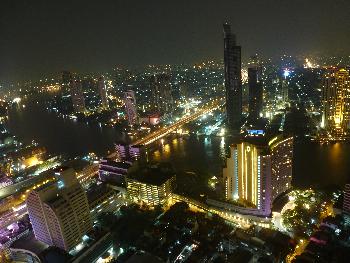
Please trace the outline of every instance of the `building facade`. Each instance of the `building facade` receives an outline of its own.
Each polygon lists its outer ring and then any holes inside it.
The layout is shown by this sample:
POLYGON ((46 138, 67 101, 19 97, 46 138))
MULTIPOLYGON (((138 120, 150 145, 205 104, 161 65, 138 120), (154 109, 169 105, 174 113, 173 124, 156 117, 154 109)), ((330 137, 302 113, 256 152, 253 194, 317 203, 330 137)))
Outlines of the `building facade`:
POLYGON ((50 184, 32 191, 28 195, 26 202, 29 216, 36 239, 45 243, 51 246, 56 246, 68 251, 80 243, 83 236, 92 230, 92 226, 89 207, 87 197, 84 190, 79 183, 76 177, 74 170, 70 168, 60 168, 55 174, 58 180, 50 184))
POLYGON ((98 216, 102 213, 106 213, 110 212, 112 213, 116 211, 118 207, 117 202, 117 197, 121 197, 120 192, 117 191, 109 187, 105 184, 100 184, 90 189, 87 193, 88 200, 90 209, 90 214, 92 222, 97 222, 98 216))
POLYGON ((71 79, 70 84, 71 100, 72 98, 73 109, 75 113, 81 113, 85 111, 86 110, 85 105, 84 95, 82 89, 82 85, 80 80, 76 78, 72 78, 74 79, 71 79))
POLYGON ((151 106, 152 110, 158 112, 162 114, 170 113, 173 109, 173 100, 170 81, 170 77, 168 74, 162 73, 160 74, 152 75, 150 78, 151 101, 151 106))
POLYGON ((229 24, 223 24, 224 36, 224 68, 226 96, 226 105, 227 121, 228 125, 233 131, 238 132, 240 131, 241 122, 242 118, 242 91, 241 68, 241 47, 236 44, 236 36, 231 32, 231 28, 229 24))
POLYGON ((257 65, 251 65, 248 69, 248 74, 249 96, 249 118, 253 121, 257 120, 262 112, 263 104, 263 88, 261 80, 261 68, 257 65))
POLYGON ((77 173, 77 178, 82 187, 86 189, 93 183, 94 183, 94 180, 98 174, 99 169, 99 165, 94 163, 93 164, 89 164, 83 168, 82 169, 82 170, 77 173))
POLYGON ((173 176, 159 183, 154 182, 154 183, 141 180, 133 178, 127 178, 127 193, 129 198, 137 202, 141 202, 145 203, 150 206, 162 205, 167 202, 171 195, 173 190, 173 186, 175 183, 175 176, 173 176))
POLYGON ((270 212, 271 201, 269 188, 265 187, 271 183, 271 155, 267 154, 264 148, 247 142, 243 142, 230 147, 231 157, 227 159, 227 165, 224 169, 223 172, 225 187, 225 193, 226 199, 235 201, 237 203, 252 209, 258 210, 265 214, 269 214, 270 212))
POLYGON ((122 187, 126 187, 126 178, 128 171, 128 170, 131 166, 131 164, 126 162, 117 162, 113 160, 106 158, 100 160, 99 165, 99 170, 98 172, 100 181, 114 184, 122 187))
POLYGON ((101 104, 102 107, 106 109, 108 109, 109 105, 108 106, 107 91, 104 78, 103 76, 100 76, 98 80, 98 88, 101 104))
POLYGON ((272 162, 271 161, 272 166, 271 167, 272 171, 271 186, 272 186, 271 193, 272 201, 281 194, 285 192, 291 188, 292 177, 293 151, 294 140, 293 137, 284 138, 280 137, 276 137, 270 140, 269 146, 271 154, 272 162))
POLYGON ((226 162, 226 166, 223 170, 223 175, 225 190, 225 196, 227 200, 234 201, 238 206, 250 209, 253 214, 268 216, 271 212, 272 201, 280 194, 288 190, 291 186, 293 143, 293 138, 288 138, 277 142, 277 139, 271 140, 269 146, 263 145, 257 145, 247 142, 243 142, 236 144, 230 146, 230 156, 226 162))
POLYGON ((323 105, 323 116, 322 123, 323 127, 327 129, 332 135, 339 137, 346 136, 350 127, 350 77, 348 69, 340 68, 333 68, 328 70, 325 75, 323 81, 322 99, 323 105))
POLYGON ((348 183, 345 185, 344 192, 343 209, 344 212, 350 215, 350 183, 348 183))
POLYGON ((285 107, 289 105, 290 104, 289 95, 289 85, 288 81, 287 76, 283 76, 281 79, 280 84, 281 82, 281 92, 282 102, 284 106, 285 107))
POLYGON ((133 162, 133 161, 141 159, 145 155, 145 151, 144 146, 140 145, 120 144, 116 144, 115 147, 117 158, 120 161, 133 162))
POLYGON ((130 126, 134 125, 138 123, 138 118, 137 111, 136 100, 134 91, 130 90, 128 90, 124 93, 124 97, 125 107, 128 123, 130 126))

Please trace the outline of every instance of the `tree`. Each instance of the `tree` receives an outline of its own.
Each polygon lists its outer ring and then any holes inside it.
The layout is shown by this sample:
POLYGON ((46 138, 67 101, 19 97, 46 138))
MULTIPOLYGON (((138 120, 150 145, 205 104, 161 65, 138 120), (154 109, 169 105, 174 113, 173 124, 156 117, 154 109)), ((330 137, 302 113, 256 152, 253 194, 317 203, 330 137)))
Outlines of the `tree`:
POLYGON ((113 238, 116 243, 120 244, 123 248, 127 248, 135 245, 137 240, 137 239, 141 237, 144 231, 153 221, 155 217, 153 212, 149 211, 145 211, 141 210, 138 206, 130 206, 124 208, 114 225, 112 233, 113 238))
POLYGON ((109 212, 107 213, 103 213, 98 215, 98 221, 100 224, 102 228, 109 230, 112 228, 116 221, 116 217, 113 213, 109 212))

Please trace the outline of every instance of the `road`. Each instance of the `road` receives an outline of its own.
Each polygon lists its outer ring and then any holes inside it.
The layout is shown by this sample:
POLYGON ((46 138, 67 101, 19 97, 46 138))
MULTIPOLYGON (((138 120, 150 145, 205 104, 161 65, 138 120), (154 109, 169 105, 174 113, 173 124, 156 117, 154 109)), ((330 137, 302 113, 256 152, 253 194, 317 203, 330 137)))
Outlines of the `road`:
POLYGON ((224 105, 224 100, 220 98, 221 99, 216 99, 211 101, 207 103, 201 108, 197 109, 193 114, 185 116, 173 124, 164 127, 156 131, 149 134, 145 137, 138 140, 133 143, 133 145, 147 145, 171 133, 175 131, 185 124, 195 120, 199 118, 201 116, 211 112, 214 110, 219 108, 224 105))
POLYGON ((14 194, 22 192, 36 184, 47 179, 53 175, 44 172, 39 175, 36 176, 20 182, 0 189, 0 200, 14 194))
POLYGON ((16 222, 20 219, 26 214, 27 214, 27 209, 25 203, 24 203, 14 208, 1 216, 0 223, 0 232, 7 228, 7 226, 11 225, 12 223, 16 222))

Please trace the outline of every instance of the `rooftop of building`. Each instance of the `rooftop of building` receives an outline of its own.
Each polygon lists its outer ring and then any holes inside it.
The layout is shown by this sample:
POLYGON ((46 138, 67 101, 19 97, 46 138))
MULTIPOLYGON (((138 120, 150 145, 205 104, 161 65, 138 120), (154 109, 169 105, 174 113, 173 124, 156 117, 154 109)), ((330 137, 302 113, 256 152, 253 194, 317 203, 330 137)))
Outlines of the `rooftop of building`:
POLYGON ((171 164, 169 163, 158 163, 154 164, 148 164, 144 166, 141 167, 137 167, 131 171, 128 175, 128 178, 136 180, 143 183, 160 186, 168 180, 175 176, 175 173, 171 164))
POLYGON ((64 168, 72 168, 77 172, 81 172, 83 169, 91 164, 89 161, 84 160, 80 158, 76 159, 74 159, 67 162, 65 164, 64 168))
POLYGON ((268 144, 268 140, 264 137, 262 136, 260 137, 252 137, 238 138, 236 139, 232 142, 231 146, 235 146, 242 143, 248 143, 258 147, 259 148, 263 148, 261 149, 267 148, 268 144))
POLYGON ((83 247, 78 253, 74 255, 74 259, 79 261, 80 262, 96 262, 101 255, 102 254, 112 245, 112 236, 108 233, 101 231, 96 230, 88 234, 89 238, 87 242, 84 243, 83 247))
POLYGON ((57 183, 57 180, 52 180, 54 181, 51 181, 46 184, 40 186, 35 189, 36 192, 40 192, 41 191, 44 189, 54 185, 57 183))
POLYGON ((129 169, 131 166, 131 164, 126 162, 118 162, 113 160, 109 158, 105 158, 100 160, 100 165, 106 165, 115 167, 123 169, 129 169))
POLYGON ((46 202, 50 207, 54 209, 60 206, 62 202, 67 203, 65 202, 69 203, 60 195, 58 193, 55 197, 48 200, 46 202))
POLYGON ((55 247, 51 247, 46 244, 42 242, 37 240, 33 232, 31 232, 26 236, 24 236, 15 241, 11 246, 11 248, 17 249, 21 249, 32 253, 39 257, 42 261, 43 262, 57 263, 66 262, 70 262, 70 256, 63 250, 59 248, 55 247))
POLYGON ((91 203, 95 202, 97 200, 106 194, 110 192, 114 192, 117 191, 110 188, 105 184, 100 184, 98 185, 94 185, 87 190, 87 194, 88 202, 91 203))
POLYGON ((242 143, 248 143, 258 147, 259 148, 263 150, 264 150, 264 152, 268 153, 272 147, 285 140, 292 137, 289 136, 277 135, 275 136, 263 136, 253 137, 237 138, 231 145, 233 146, 242 143))

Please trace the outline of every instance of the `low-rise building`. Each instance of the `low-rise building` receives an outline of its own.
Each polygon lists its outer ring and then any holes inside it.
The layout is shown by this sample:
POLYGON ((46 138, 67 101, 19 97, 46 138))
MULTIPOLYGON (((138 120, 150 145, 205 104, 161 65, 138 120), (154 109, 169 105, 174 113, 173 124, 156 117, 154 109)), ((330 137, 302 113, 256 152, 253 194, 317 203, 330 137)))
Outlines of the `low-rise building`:
POLYGON ((131 166, 131 164, 127 162, 117 162, 113 160, 108 158, 105 158, 100 160, 99 167, 99 179, 100 181, 124 187, 126 187, 126 176, 128 172, 128 170, 131 166))
POLYGON ((119 144, 118 144, 116 144, 115 147, 117 158, 120 161, 132 162, 141 158, 144 157, 145 151, 144 146, 142 145, 119 144))
POLYGON ((168 201, 172 194, 175 184, 176 177, 174 172, 169 167, 162 167, 162 165, 157 166, 146 167, 139 169, 135 172, 130 174, 127 179, 127 194, 129 198, 137 202, 145 203, 151 206, 162 205, 168 201))

